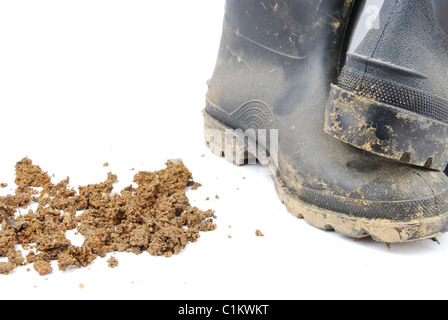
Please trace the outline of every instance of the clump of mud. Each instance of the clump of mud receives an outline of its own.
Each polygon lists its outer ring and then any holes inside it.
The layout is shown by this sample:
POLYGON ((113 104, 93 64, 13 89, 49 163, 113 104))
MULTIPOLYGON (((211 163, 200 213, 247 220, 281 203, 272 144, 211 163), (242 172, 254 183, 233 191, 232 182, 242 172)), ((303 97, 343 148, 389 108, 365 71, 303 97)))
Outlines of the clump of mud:
POLYGON ((167 161, 165 169, 154 172, 138 172, 133 179, 136 186, 131 185, 118 193, 113 193, 113 186, 118 177, 110 172, 105 182, 79 187, 77 191, 69 186, 69 178, 54 185, 49 174, 36 165, 29 158, 24 158, 15 165, 16 176, 15 183, 17 187, 14 194, 0 197, 0 257, 8 257, 8 262, 0 262, 0 273, 8 274, 18 266, 34 262, 41 275, 51 272, 47 262, 57 260, 59 269, 64 270, 89 266, 98 256, 103 256, 109 252, 130 252, 139 254, 145 251, 153 255, 163 255, 168 257, 177 254, 191 242, 195 242, 199 237, 201 231, 210 231, 216 229, 213 210, 203 211, 191 206, 185 192, 187 186, 195 185, 191 173, 181 161, 167 161), (85 238, 82 246, 73 246, 66 236, 66 231, 75 230, 85 238), (17 248, 18 245, 29 252, 25 258, 17 248))

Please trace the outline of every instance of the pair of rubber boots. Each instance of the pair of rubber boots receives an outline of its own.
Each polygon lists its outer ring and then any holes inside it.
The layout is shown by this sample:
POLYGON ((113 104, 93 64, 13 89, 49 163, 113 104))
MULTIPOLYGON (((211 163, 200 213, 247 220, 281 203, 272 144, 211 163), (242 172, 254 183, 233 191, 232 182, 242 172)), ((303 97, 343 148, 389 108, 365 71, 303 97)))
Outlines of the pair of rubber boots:
POLYGON ((371 237, 375 240, 388 243, 405 242, 434 238, 448 231, 448 177, 443 173, 448 161, 448 0, 385 0, 377 21, 354 53, 346 54, 365 2, 357 0, 227 0, 222 40, 215 70, 209 85, 204 113, 206 141, 214 153, 225 156, 236 164, 252 163, 255 156, 274 175, 278 195, 291 213, 320 229, 333 230, 353 238, 371 237))

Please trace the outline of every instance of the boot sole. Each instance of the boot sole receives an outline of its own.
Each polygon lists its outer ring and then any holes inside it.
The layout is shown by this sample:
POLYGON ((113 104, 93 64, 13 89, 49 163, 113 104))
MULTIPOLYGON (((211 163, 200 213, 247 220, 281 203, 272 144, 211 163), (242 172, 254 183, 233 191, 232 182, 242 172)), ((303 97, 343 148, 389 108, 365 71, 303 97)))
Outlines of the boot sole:
MULTIPOLYGON (((402 243, 434 238, 443 234, 448 230, 448 213, 440 217, 426 218, 409 222, 395 222, 382 219, 355 218, 343 213, 333 211, 321 208, 303 201, 285 184, 275 168, 266 161, 269 155, 263 154, 261 163, 266 169, 270 170, 274 178, 276 192, 281 201, 292 215, 300 219, 304 219, 308 224, 319 229, 327 231, 333 231, 349 237, 358 239, 370 237, 376 241, 386 243, 402 243)), ((239 133, 232 128, 224 124, 211 116, 204 109, 203 113, 204 119, 204 131, 205 143, 215 155, 224 157, 233 164, 240 166, 244 164, 244 162, 233 157, 234 154, 245 154, 244 160, 249 158, 250 154, 247 143, 242 146, 243 150, 234 150, 239 147, 233 142, 231 146, 224 147, 226 142, 224 138, 226 134, 226 130, 232 130, 236 137, 239 133), (210 132, 219 133, 223 140, 216 142, 216 134, 210 134, 210 132), (226 156, 226 150, 233 152, 232 156, 226 156)), ((260 159, 260 150, 258 150, 258 155, 251 154, 255 158, 260 159)))

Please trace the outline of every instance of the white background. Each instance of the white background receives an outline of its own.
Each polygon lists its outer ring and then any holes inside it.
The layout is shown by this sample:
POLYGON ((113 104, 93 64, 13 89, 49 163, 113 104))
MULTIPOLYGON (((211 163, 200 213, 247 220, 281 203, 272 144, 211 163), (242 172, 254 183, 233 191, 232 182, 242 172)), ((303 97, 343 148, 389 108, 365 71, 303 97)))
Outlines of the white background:
POLYGON ((8 182, 9 188, 0 191, 4 194, 14 191, 14 164, 25 156, 55 175, 55 182, 70 176, 73 187, 104 181, 109 170, 116 173, 120 180, 117 190, 129 185, 137 170, 161 170, 166 160, 180 157, 203 187, 188 193, 191 203, 199 208, 216 210, 218 230, 203 234, 198 242, 189 245, 180 255, 169 258, 121 253, 115 255, 120 262, 119 268, 109 269, 105 258, 99 258, 88 268, 66 272, 58 271, 55 262, 53 274, 41 278, 30 266, 20 267, 8 276, 0 276, 0 298, 124 299, 378 299, 447 298, 448 236, 439 237, 440 245, 428 240, 411 244, 392 245, 390 252, 384 245, 368 239, 356 241, 334 233, 317 230, 290 215, 277 198, 271 177, 260 174, 257 165, 238 168, 211 154, 203 142, 201 111, 205 105, 206 81, 213 71, 219 44, 224 8, 224 0, 165 1, 111 0, 0 1, 0 131, 2 135, 0 157, 0 182, 8 182), (264 237, 255 237, 257 228, 264 233, 264 237), (104 169, 103 162, 110 162, 110 167, 104 169))

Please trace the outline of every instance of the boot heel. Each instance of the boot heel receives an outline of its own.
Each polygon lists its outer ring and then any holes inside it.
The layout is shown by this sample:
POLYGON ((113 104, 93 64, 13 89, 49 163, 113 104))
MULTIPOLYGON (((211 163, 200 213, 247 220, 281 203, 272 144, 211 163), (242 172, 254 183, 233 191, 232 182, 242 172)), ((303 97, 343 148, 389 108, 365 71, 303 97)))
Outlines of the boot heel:
POLYGON ((229 162, 237 166, 242 166, 246 164, 255 164, 257 161, 254 155, 249 151, 251 142, 246 139, 244 135, 237 130, 233 129, 212 117, 206 110, 203 110, 204 122, 204 136, 206 144, 214 154, 220 157, 224 157, 229 162))
POLYGON ((326 112, 325 127, 325 132, 342 141, 356 147, 380 156, 404 163, 442 171, 446 168, 448 159, 448 126, 443 123, 403 109, 369 99, 352 92, 333 85, 330 94, 326 112))

